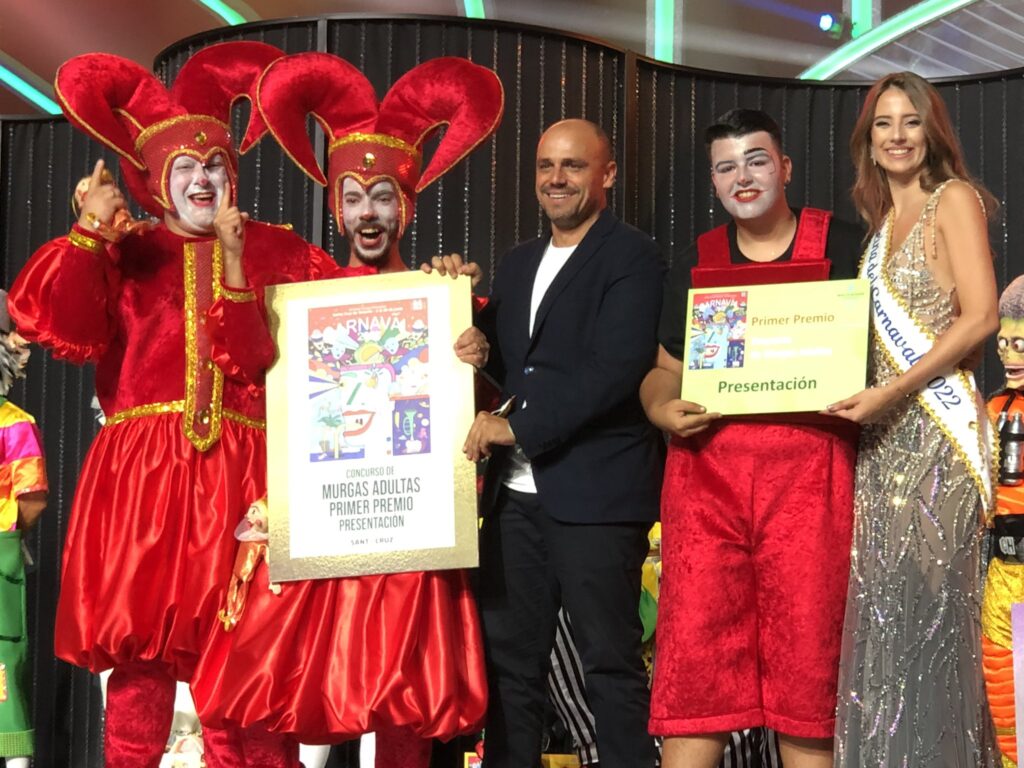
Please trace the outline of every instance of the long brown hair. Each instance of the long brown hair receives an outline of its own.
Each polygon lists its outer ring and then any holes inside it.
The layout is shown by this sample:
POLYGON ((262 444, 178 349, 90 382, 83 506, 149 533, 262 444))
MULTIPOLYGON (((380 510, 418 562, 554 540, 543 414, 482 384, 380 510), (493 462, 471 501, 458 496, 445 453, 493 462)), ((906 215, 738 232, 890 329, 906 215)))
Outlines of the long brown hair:
POLYGON ((982 197, 987 215, 990 219, 998 208, 998 202, 986 189, 971 177, 966 168, 961 147, 953 128, 945 103, 934 87, 921 77, 911 72, 900 72, 887 75, 874 83, 867 93, 850 141, 851 156, 856 170, 856 180, 852 190, 853 201, 859 213, 869 226, 871 233, 881 228, 892 201, 885 171, 873 162, 871 156, 871 131, 878 100, 887 89, 896 88, 904 92, 921 118, 927 142, 925 162, 919 178, 922 190, 930 192, 948 179, 961 179, 971 184, 982 197))

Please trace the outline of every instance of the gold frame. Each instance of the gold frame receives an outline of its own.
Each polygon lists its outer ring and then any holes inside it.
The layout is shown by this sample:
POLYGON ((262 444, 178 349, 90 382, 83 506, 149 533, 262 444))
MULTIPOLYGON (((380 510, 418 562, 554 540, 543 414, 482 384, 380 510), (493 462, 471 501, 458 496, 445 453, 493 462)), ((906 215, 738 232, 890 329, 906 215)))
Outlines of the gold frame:
MULTIPOLYGON (((377 295, 405 292, 411 300, 429 290, 435 302, 439 286, 443 286, 448 306, 441 308, 441 316, 448 318, 451 341, 472 324, 470 281, 422 273, 417 271, 270 286, 265 291, 271 331, 278 345, 279 355, 267 376, 268 501, 270 534, 270 578, 275 582, 478 566, 476 467, 462 453, 462 444, 475 416, 473 369, 456 358, 450 349, 437 348, 432 338, 428 343, 430 368, 431 422, 446 418, 452 425, 450 446, 431 445, 431 460, 453 472, 454 492, 450 505, 454 526, 454 546, 426 549, 405 549, 308 557, 291 556, 292 509, 297 500, 293 491, 289 458, 296 449, 308 454, 308 444, 289 446, 288 426, 291 418, 306 418, 307 393, 288 393, 288 373, 299 363, 308 371, 309 349, 303 348, 300 354, 288 347, 295 329, 289 328, 288 309, 297 301, 310 308, 372 303, 377 295), (437 402, 433 398, 439 391, 447 394, 437 402)), ((427 508, 436 510, 438 502, 433 499, 427 508)))

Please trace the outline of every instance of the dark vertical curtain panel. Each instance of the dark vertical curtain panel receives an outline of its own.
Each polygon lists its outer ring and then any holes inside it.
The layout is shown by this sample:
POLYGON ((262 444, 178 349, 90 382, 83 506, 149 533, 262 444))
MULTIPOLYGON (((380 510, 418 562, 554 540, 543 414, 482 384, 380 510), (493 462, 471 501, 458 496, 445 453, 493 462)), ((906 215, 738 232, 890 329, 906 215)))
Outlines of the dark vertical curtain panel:
MULTIPOLYGON (((93 394, 93 370, 56 361, 36 347, 29 362, 27 377, 13 388, 9 397, 35 417, 43 432, 50 486, 49 506, 28 542, 37 569, 27 576, 28 630, 32 646, 31 673, 34 696, 33 718, 36 730, 37 766, 100 766, 102 709, 98 686, 91 674, 56 660, 53 653, 53 631, 63 542, 80 465, 98 426, 89 405, 93 394)), ((79 178, 89 173, 100 156, 113 163, 109 155, 62 120, 5 120, 0 123, 0 234, 3 244, 3 286, 8 287, 32 251, 53 236, 68 231, 72 222, 71 191, 79 178)))
MULTIPOLYGON (((534 147, 544 127, 560 118, 584 116, 604 126, 615 144, 620 173, 610 201, 614 212, 656 237, 669 261, 701 232, 726 219, 712 194, 702 132, 715 116, 737 105, 763 108, 778 119, 795 169, 789 192, 790 204, 831 208, 842 218, 857 219, 847 194, 853 179, 847 142, 863 96, 864 87, 749 78, 683 69, 653 62, 602 43, 539 29, 461 19, 327 17, 258 24, 213 32, 181 42, 160 55, 156 71, 166 82, 197 49, 223 40, 260 39, 291 53, 318 49, 342 56, 364 71, 381 97, 403 73, 421 62, 442 55, 465 56, 498 72, 505 89, 505 116, 496 134, 460 165, 419 195, 416 217, 401 245, 404 258, 413 266, 440 252, 460 252, 483 265, 485 292, 501 255, 514 243, 538 235, 545 227, 533 190, 534 147)), ((29 630, 32 636, 38 766, 101 766, 102 716, 98 688, 90 674, 53 660, 52 637, 62 547, 79 467, 97 427, 91 409, 92 371, 53 360, 39 350, 31 359, 28 382, 16 385, 10 397, 35 415, 43 429, 51 478, 51 505, 30 543, 39 568, 29 578, 29 630)), ((59 119, 0 119, 0 233, 4 246, 2 283, 7 287, 32 251, 50 238, 67 232, 72 220, 69 204, 72 187, 103 156, 117 172, 112 156, 59 119)), ((957 125, 970 167, 1004 205, 990 230, 1000 286, 1024 270, 1024 218, 1013 215, 1024 203, 1010 170, 1024 167, 1024 146, 1014 140, 1024 112, 1022 72, 938 85, 957 125)), ((306 178, 268 136, 240 161, 240 206, 259 220, 293 224, 297 232, 344 262, 348 247, 336 228, 322 189, 306 178)), ((1003 374, 990 343, 983 368, 983 387, 997 387, 1003 374)), ((241 136, 250 107, 242 103, 233 118, 235 132, 241 136)), ((435 765, 461 765, 453 750, 436 756, 435 765)), ((326 164, 325 144, 310 124, 310 135, 326 164)), ((438 142, 436 137, 426 144, 427 159, 438 142)))

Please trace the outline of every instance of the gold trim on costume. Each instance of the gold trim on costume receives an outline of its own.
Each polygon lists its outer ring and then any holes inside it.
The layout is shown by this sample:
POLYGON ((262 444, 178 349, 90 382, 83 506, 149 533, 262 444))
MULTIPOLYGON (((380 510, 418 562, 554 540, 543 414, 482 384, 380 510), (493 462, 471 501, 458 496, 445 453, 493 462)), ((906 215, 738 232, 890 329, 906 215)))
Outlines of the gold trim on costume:
MULTIPOLYGON (((112 426, 135 418, 172 413, 185 413, 185 400, 178 400, 168 402, 147 404, 126 409, 116 413, 106 419, 105 426, 112 426)), ((225 419, 256 429, 265 430, 266 426, 266 420, 254 418, 229 409, 223 409, 222 414, 225 419)))
POLYGON ((230 137, 230 127, 220 120, 212 116, 191 114, 173 116, 153 124, 142 131, 135 140, 135 150, 140 152, 145 143, 158 133, 166 129, 183 122, 201 123, 206 122, 213 123, 223 129, 230 137))
MULTIPOLYGON (((185 435, 198 450, 205 451, 214 445, 220 437, 222 417, 223 371, 215 365, 211 372, 213 378, 209 406, 197 412, 197 382, 199 373, 198 334, 199 311, 197 306, 196 283, 196 255, 195 243, 188 242, 184 246, 185 313, 185 336, 186 372, 183 429, 185 435), (208 429, 205 435, 200 435, 195 428, 195 418, 197 414, 208 429)), ((220 298, 223 266, 221 250, 219 241, 213 241, 212 280, 213 300, 220 298)))
POLYGON ((103 250, 103 246, 101 242, 73 230, 68 235, 68 240, 77 247, 99 255, 103 250))
POLYGON ((255 301, 256 297, 254 290, 237 290, 226 287, 222 285, 221 290, 222 296, 227 300, 238 303, 242 303, 255 301))
POLYGON ((241 424, 253 428, 264 430, 266 429, 266 420, 253 418, 229 409, 223 409, 222 413, 224 418, 241 424))
POLYGON ((107 418, 105 422, 105 426, 111 426, 130 419, 167 413, 182 413, 184 410, 184 400, 178 400, 161 403, 154 403, 137 406, 120 411, 107 418))
POLYGON ((405 152, 418 160, 421 156, 421 152, 414 146, 394 136, 374 133, 370 134, 357 132, 349 134, 333 140, 329 145, 328 152, 332 153, 339 148, 351 143, 362 142, 370 143, 400 150, 405 152))

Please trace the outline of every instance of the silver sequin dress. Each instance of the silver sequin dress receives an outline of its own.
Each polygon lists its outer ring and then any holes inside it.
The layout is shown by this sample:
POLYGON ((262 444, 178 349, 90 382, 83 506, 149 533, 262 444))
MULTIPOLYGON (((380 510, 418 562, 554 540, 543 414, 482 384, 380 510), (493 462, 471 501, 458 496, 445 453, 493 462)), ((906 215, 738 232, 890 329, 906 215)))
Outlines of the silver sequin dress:
MULTIPOLYGON (((841 768, 895 767, 946 768, 975 768, 995 765, 981 665, 980 605, 982 590, 980 569, 981 503, 979 493, 951 444, 915 399, 892 410, 884 422, 867 426, 862 433, 857 464, 853 548, 839 681, 835 765, 841 768)), ((939 334, 952 324, 956 316, 951 297, 936 284, 926 263, 925 236, 933 237, 934 216, 942 190, 941 186, 932 195, 905 243, 887 257, 884 268, 914 315, 939 334)), ((897 376, 875 344, 871 344, 869 378, 873 384, 883 384, 897 376)))

